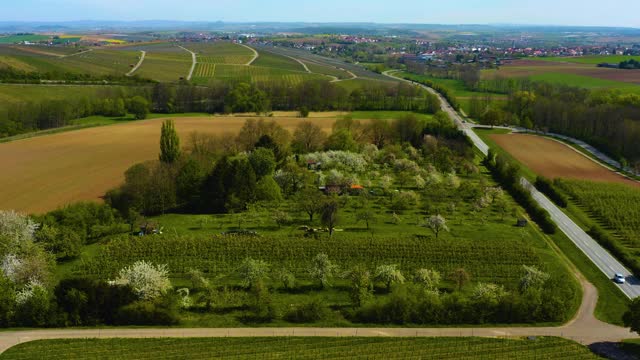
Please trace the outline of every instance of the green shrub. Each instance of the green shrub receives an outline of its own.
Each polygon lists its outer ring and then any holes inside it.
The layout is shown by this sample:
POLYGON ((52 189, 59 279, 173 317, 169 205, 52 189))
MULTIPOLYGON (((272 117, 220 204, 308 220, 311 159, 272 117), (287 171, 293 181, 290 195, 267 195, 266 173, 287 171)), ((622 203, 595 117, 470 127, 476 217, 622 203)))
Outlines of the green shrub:
POLYGON ((327 318, 329 313, 329 309, 322 298, 315 298, 308 303, 296 306, 295 306, 286 314, 285 319, 288 321, 296 323, 305 323, 316 322, 327 318))
POLYGON ((179 321, 177 314, 172 310, 156 303, 143 301, 138 301, 128 305, 127 305, 119 309, 116 316, 116 325, 176 325, 179 321))

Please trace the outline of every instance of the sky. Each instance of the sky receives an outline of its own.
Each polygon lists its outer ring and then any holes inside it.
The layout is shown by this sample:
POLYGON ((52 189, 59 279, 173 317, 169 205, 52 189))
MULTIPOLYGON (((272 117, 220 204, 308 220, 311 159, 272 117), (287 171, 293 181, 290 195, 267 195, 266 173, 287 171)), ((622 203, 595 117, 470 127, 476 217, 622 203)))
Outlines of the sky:
POLYGON ((312 1, 294 0, 0 0, 0 21, 62 21, 85 20, 175 20, 198 21, 253 22, 368 22, 391 23, 454 24, 518 24, 640 27, 640 0, 625 1, 623 7, 615 1, 587 0, 528 0, 523 1, 505 0, 406 0, 399 1, 381 0, 316 0, 312 1))

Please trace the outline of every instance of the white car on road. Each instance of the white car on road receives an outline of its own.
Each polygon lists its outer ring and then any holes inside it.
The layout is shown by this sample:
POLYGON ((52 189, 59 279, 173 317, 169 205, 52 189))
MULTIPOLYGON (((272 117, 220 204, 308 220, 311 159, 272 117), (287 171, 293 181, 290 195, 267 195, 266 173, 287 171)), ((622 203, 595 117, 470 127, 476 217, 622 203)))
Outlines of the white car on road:
POLYGON ((614 281, 615 282, 619 284, 624 284, 626 281, 625 276, 619 273, 615 274, 613 279, 614 281))

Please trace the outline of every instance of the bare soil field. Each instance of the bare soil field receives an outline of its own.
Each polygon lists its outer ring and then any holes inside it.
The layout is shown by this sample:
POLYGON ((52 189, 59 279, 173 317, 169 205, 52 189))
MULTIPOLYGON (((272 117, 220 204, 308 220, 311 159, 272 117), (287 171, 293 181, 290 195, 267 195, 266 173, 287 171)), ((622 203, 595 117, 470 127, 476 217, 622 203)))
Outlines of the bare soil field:
MULTIPOLYGON (((0 144, 0 209, 12 209, 27 213, 42 213, 76 201, 97 201, 110 189, 120 184, 124 179, 124 173, 130 166, 143 161, 158 159, 160 130, 163 119, 155 119, 79 130, 21 140, 0 144)), ((242 127, 247 119, 238 117, 194 117, 192 118, 174 118, 177 129, 184 145, 190 133, 195 131, 208 134, 236 134, 242 127)), ((302 120, 294 117, 275 117, 264 120, 274 120, 291 132, 302 120)), ((308 120, 320 125, 326 132, 330 132, 336 118, 316 118, 308 120)))
POLYGON ((489 136, 501 147, 519 161, 538 174, 550 178, 565 178, 620 183, 640 187, 640 183, 626 178, 606 168, 566 145, 557 141, 534 135, 516 134, 494 134, 489 136))
POLYGON ((554 73, 564 73, 591 77, 605 80, 609 80, 635 84, 640 84, 640 71, 614 69, 606 68, 599 68, 595 65, 564 62, 541 61, 535 60, 516 60, 504 65, 498 70, 492 73, 493 76, 514 77, 524 77, 531 76, 553 72, 554 73))

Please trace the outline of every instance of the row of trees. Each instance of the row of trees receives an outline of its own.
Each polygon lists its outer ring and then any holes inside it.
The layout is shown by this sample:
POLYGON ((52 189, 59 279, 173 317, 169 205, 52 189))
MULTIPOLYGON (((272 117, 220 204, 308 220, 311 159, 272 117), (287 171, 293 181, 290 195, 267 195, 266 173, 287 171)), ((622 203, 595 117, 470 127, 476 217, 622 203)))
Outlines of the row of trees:
POLYGON ((114 96, 99 97, 91 98, 82 97, 78 99, 52 100, 46 100, 36 103, 31 102, 14 104, 8 107, 6 118, 0 119, 0 137, 9 136, 32 131, 43 130, 62 127, 70 125, 74 119, 97 115, 112 117, 125 117, 129 112, 137 119, 145 119, 149 111, 149 103, 145 97, 137 95, 130 97, 123 97, 114 94, 114 96))
POLYGON ((536 221, 542 230, 549 234, 554 234, 557 230, 557 226, 551 219, 549 213, 538 205, 533 198, 531 194, 523 185, 521 181, 522 178, 519 166, 510 161, 501 155, 498 155, 490 149, 488 156, 485 158, 484 163, 491 172, 494 177, 513 197, 528 213, 534 221, 536 221))
POLYGON ((380 82, 360 86, 350 90, 337 84, 324 81, 308 81, 293 85, 283 82, 271 81, 267 83, 250 84, 244 83, 214 83, 207 87, 196 86, 187 84, 157 84, 152 87, 146 86, 120 87, 106 87, 97 92, 95 97, 86 96, 61 100, 49 100, 11 104, 8 108, 6 118, 0 119, 0 136, 9 136, 21 133, 65 126, 70 124, 70 120, 94 115, 115 116, 124 116, 127 112, 134 114, 136 119, 143 119, 149 111, 161 113, 174 113, 195 112, 218 113, 245 112, 266 113, 272 110, 304 110, 308 111, 395 110, 414 111, 433 114, 440 109, 440 103, 436 96, 425 91, 405 84, 390 85, 380 82))

